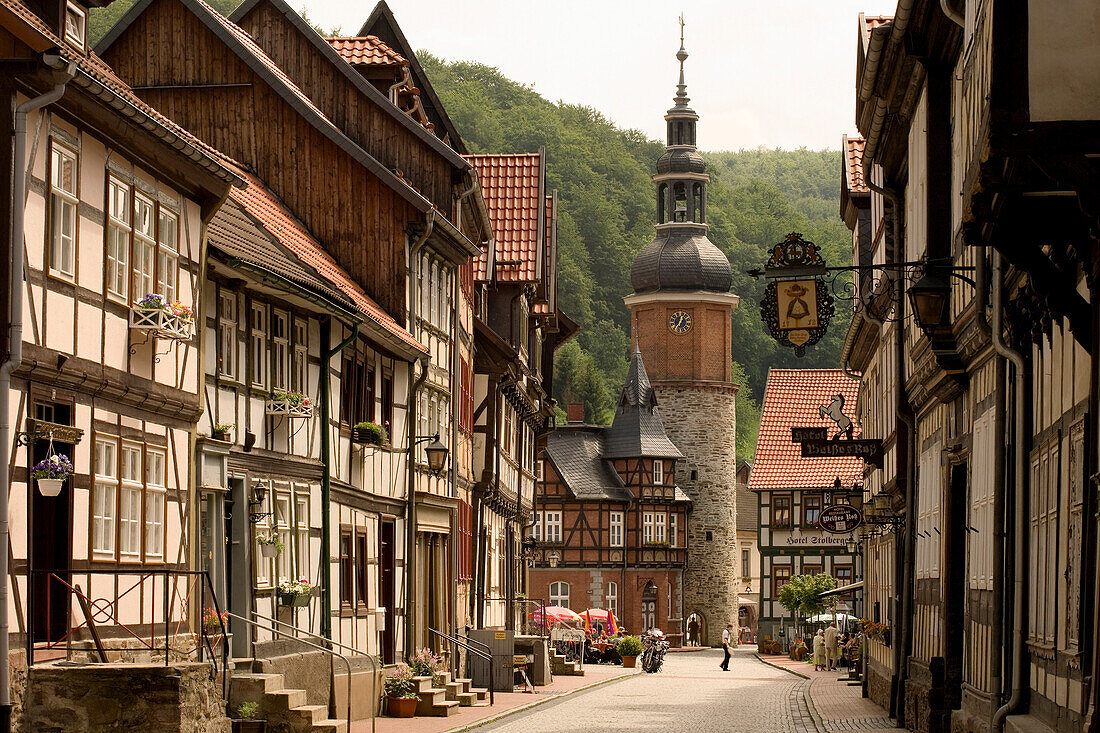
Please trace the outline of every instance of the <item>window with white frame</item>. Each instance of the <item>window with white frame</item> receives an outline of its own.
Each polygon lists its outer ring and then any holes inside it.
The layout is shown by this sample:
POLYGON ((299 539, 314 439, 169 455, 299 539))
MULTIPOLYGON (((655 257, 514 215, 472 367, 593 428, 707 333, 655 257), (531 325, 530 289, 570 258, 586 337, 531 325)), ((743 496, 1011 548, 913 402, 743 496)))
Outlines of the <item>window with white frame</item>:
POLYGON ((654 514, 655 524, 654 541, 658 543, 663 543, 667 541, 666 534, 666 514, 663 512, 657 512, 654 514))
POLYGON ((119 525, 119 555, 124 560, 139 560, 141 556, 142 529, 142 500, 143 496, 142 445, 123 443, 120 454, 120 480, 119 525))
POLYGON ((237 333, 238 322, 237 317, 238 301, 236 293, 224 289, 220 292, 219 301, 219 326, 220 370, 222 376, 232 379, 237 379, 238 354, 237 333))
POLYGON ((607 586, 605 598, 606 607, 609 612, 617 617, 618 615, 618 584, 612 581, 607 583, 607 586))
POLYGON ((995 454, 995 442, 1000 439, 994 429, 994 410, 989 410, 973 423, 973 456, 978 469, 971 474, 968 526, 976 531, 967 533, 968 555, 968 584, 970 588, 992 590, 994 559, 994 544, 988 540, 994 531, 993 518, 993 508, 995 489, 992 461, 995 454))
POLYGON ((570 588, 568 583, 564 581, 557 581, 550 584, 549 589, 549 597, 550 605, 556 606, 560 606, 568 608, 570 603, 570 588))
POLYGON ((51 144, 50 199, 50 255, 49 268, 52 273, 71 279, 75 277, 76 242, 78 201, 77 196, 77 154, 53 140, 51 144))
POLYGON ((294 318, 294 331, 293 388, 304 393, 308 393, 308 320, 304 318, 294 318))
POLYGON ((272 336, 271 340, 272 356, 272 388, 285 390, 289 388, 290 350, 288 323, 288 313, 276 310, 272 312, 271 325, 272 336))
MULTIPOLYGON (((296 575, 302 575, 306 573, 309 567, 309 493, 295 493, 294 521, 296 530, 296 575)), ((361 596, 365 600, 365 587, 361 596)), ((362 562, 366 563, 366 558, 361 558, 362 562)))
POLYGON ((674 547, 678 546, 678 517, 677 512, 673 511, 668 514, 668 539, 670 546, 674 547))
POLYGON ((542 542, 542 526, 544 519, 544 513, 540 510, 535 512, 534 522, 532 526, 532 537, 538 542, 542 542))
POLYGON ((113 558, 115 553, 116 505, 118 486, 118 444, 117 439, 106 437, 97 437, 95 447, 95 479, 93 499, 92 544, 93 557, 113 558))
POLYGON ((157 243, 158 245, 157 290, 164 298, 166 302, 171 303, 177 300, 177 285, 179 265, 178 222, 177 215, 161 206, 158 212, 157 243))
POLYGON ((111 176, 108 187, 108 220, 106 254, 106 286, 107 294, 127 302, 129 291, 129 263, 131 228, 130 190, 128 185, 111 176))
POLYGON ((612 511, 609 516, 609 545, 612 547, 623 547, 623 542, 624 512, 612 511))
POLYGON ((283 491, 275 492, 274 511, 275 530, 281 543, 285 549, 277 557, 277 575, 276 582, 281 583, 292 579, 293 569, 293 544, 291 536, 292 530, 291 495, 283 491))
POLYGON ((654 460, 653 463, 652 476, 654 485, 662 485, 664 482, 664 471, 663 460, 654 460))
POLYGON ((653 512, 643 512, 643 544, 649 544, 654 542, 655 523, 654 514, 653 512))
POLYGON ((560 543, 562 540, 562 513, 559 511, 548 511, 545 513, 546 521, 546 542, 551 544, 560 543))
POLYGON ((73 3, 69 1, 66 5, 64 35, 65 41, 71 44, 80 50, 84 50, 86 42, 86 31, 87 21, 85 11, 73 3))
POLYGON ((159 559, 164 557, 164 534, 166 487, 166 452, 161 449, 149 448, 146 453, 145 530, 145 554, 147 559, 159 559))
POLYGON ((540 459, 535 462, 535 476, 536 480, 542 481, 544 479, 545 461, 542 459, 540 459))
POLYGON ((250 342, 252 363, 251 368, 251 381, 254 386, 266 387, 268 370, 267 325, 267 310, 264 304, 253 303, 251 307, 250 342))
POLYGON ((132 298, 136 302, 146 295, 155 293, 155 274, 156 252, 154 206, 153 201, 140 193, 134 192, 132 271, 133 275, 132 298))

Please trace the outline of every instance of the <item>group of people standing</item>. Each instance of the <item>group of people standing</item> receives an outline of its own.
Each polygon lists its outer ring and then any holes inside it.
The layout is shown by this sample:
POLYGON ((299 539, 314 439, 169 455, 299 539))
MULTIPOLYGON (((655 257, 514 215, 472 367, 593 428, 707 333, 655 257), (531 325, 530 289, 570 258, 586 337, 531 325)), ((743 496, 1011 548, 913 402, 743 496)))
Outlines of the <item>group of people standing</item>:
POLYGON ((837 627, 836 623, 832 622, 824 629, 819 629, 813 637, 812 646, 812 654, 815 671, 827 671, 837 669, 842 659, 849 658, 853 647, 857 642, 857 637, 850 637, 848 633, 841 633, 837 627))

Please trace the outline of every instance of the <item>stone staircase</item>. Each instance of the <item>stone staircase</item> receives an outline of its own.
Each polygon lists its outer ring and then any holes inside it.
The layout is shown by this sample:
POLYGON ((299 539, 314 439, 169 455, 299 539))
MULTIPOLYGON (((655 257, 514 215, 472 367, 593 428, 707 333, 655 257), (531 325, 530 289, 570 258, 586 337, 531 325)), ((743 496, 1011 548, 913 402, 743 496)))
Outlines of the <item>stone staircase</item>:
POLYGON ((446 691, 446 700, 451 701, 458 701, 460 707, 485 707, 489 705, 489 697, 487 688, 473 688, 471 679, 458 678, 453 680, 446 681, 445 685, 446 691))
POLYGON ((450 682, 450 673, 441 673, 441 687, 433 687, 433 676, 419 676, 413 678, 419 698, 416 709, 416 716, 446 717, 458 712, 462 701, 449 699, 447 686, 450 682))
POLYGON ((560 654, 552 648, 550 650, 550 663, 552 675, 569 676, 584 676, 584 672, 580 662, 576 660, 570 661, 565 656, 560 654))
POLYGON ((233 659, 233 671, 230 689, 230 708, 233 712, 244 702, 256 702, 259 706, 258 717, 267 719, 269 728, 275 728, 292 733, 348 733, 348 721, 328 718, 327 705, 307 705, 307 692, 303 689, 286 688, 283 675, 254 671, 254 659, 233 659))

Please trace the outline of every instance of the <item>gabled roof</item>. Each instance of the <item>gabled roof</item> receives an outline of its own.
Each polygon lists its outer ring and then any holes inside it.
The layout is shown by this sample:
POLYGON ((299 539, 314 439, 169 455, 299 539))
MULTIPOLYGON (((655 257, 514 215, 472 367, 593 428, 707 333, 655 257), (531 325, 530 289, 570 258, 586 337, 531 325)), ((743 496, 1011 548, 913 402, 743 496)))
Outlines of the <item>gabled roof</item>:
MULTIPOLYGON (((241 181, 218 162, 215 150, 146 103, 94 52, 84 55, 70 51, 68 47, 30 7, 24 0, 0 0, 0 7, 10 12, 15 22, 24 24, 21 29, 13 29, 17 37, 25 38, 24 42, 38 52, 54 47, 65 61, 74 62, 86 81, 102 87, 114 99, 106 101, 135 122, 193 161, 224 181, 239 185, 241 181)), ((74 83, 85 86, 79 73, 74 83)), ((90 93, 101 95, 100 89, 89 89, 90 93)))
POLYGON ((385 0, 380 0, 371 13, 359 32, 360 36, 373 35, 379 38, 409 61, 414 84, 422 93, 423 105, 427 114, 436 124, 436 129, 442 131, 448 139, 451 146, 458 152, 465 154, 467 150, 456 127, 450 119, 415 54, 415 50, 409 43, 385 0))
POLYGON ((225 158, 227 164, 246 181, 248 187, 231 190, 231 201, 263 228, 286 252, 245 235, 234 228, 232 210, 216 215, 210 226, 212 244, 230 255, 272 270, 278 274, 307 287, 313 288, 370 321, 377 337, 397 340, 396 351, 427 353, 426 349, 363 291, 361 287, 347 274, 273 192, 255 175, 225 158))
MULTIPOLYGON (((427 211, 434 207, 432 203, 379 161, 365 151, 346 135, 293 83, 273 60, 264 52, 246 32, 223 16, 202 0, 174 0, 189 10, 253 71, 310 124, 420 211, 427 211)), ((139 0, 107 34, 96 47, 96 52, 103 54, 155 0, 139 0)), ((340 59, 326 42, 320 45, 340 59)))
POLYGON ((578 499, 606 499, 616 501, 633 501, 633 496, 626 488, 611 464, 602 454, 602 428, 587 426, 564 426, 556 429, 548 435, 545 456, 551 463, 565 485, 578 499))
MULTIPOLYGON (((230 16, 231 20, 236 21, 241 19, 261 2, 267 2, 277 11, 283 14, 302 34, 311 43, 334 64, 336 69, 345 75, 361 92, 372 100, 385 113, 397 120, 421 140, 432 146, 433 150, 447 158, 452 165, 463 168, 467 165, 460 155, 466 149, 445 142, 422 126, 393 104, 347 63, 345 59, 296 12, 283 0, 245 0, 230 16)), ((388 49, 409 63, 415 80, 419 66, 411 49, 403 47, 398 49, 384 38, 373 32, 361 31, 359 37, 372 36, 379 39, 388 49)), ((434 103, 442 111, 441 106, 432 91, 434 103)), ((456 136, 456 132, 452 137, 452 143, 456 136)), ((419 76, 424 77, 421 69, 419 76)))
POLYGON ((612 425, 605 432, 604 456, 608 458, 633 457, 682 458, 682 454, 667 437, 657 406, 656 396, 645 369, 640 352, 635 348, 612 425))
POLYGON ((736 527, 738 535, 758 534, 759 530, 759 504, 757 495, 744 484, 738 483, 736 490, 736 527))
POLYGON ((350 65, 408 66, 408 60, 403 57, 375 36, 360 36, 356 37, 327 37, 323 39, 350 65))
MULTIPOLYGON (((544 155, 542 151, 537 153, 469 155, 465 156, 477 171, 492 225, 495 242, 495 279, 500 282, 533 282, 538 280, 542 270, 539 259, 543 244, 540 239, 545 236, 546 218, 549 212, 544 199, 544 155)), ((474 259, 474 275, 476 280, 487 281, 494 279, 494 272, 489 272, 487 254, 474 259)))
MULTIPOLYGON (((863 459, 851 457, 802 458, 800 445, 791 441, 791 427, 813 427, 828 428, 830 438, 838 432, 837 424, 827 416, 823 417, 819 409, 830 404, 838 394, 844 399, 843 414, 854 421, 859 382, 838 369, 771 369, 769 373, 762 410, 759 432, 749 484, 751 490, 831 488, 838 477, 846 486, 863 480, 863 459)), ((855 435, 860 435, 857 425, 855 435)))

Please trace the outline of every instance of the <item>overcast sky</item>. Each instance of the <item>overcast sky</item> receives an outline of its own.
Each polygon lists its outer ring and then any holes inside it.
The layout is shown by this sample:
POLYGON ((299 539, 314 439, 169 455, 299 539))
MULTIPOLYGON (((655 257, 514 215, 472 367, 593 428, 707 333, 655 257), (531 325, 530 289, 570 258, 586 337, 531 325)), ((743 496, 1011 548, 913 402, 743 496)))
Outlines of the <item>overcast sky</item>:
MULTIPOLYGON (((858 13, 892 14, 897 0, 693 0, 690 4, 647 0, 387 0, 411 45, 450 60, 475 60, 500 69, 508 78, 527 84, 547 98, 592 106, 622 127, 641 129, 652 138, 664 138, 663 114, 672 104, 678 70, 675 54, 679 46, 678 13, 685 15, 686 78, 693 108, 701 115, 698 139, 703 150, 733 150, 759 147, 839 148, 841 134, 854 131, 854 79, 858 13)), ((326 28, 340 26, 344 35, 356 34, 373 6, 374 0, 352 5, 344 0, 301 0, 312 20, 326 28)))

